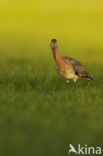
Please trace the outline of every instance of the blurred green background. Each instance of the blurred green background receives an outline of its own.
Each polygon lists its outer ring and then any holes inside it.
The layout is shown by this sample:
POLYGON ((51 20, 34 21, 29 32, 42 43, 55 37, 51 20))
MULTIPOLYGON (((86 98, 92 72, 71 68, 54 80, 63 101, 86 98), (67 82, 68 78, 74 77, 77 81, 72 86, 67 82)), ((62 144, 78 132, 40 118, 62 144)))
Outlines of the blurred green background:
POLYGON ((103 0, 45 0, 1 0, 0 3, 0 156, 29 156, 47 156, 45 155, 54 156, 66 156, 68 152, 68 148, 70 143, 76 147, 78 143, 85 144, 92 146, 103 146, 103 98, 102 100, 103 92, 103 86, 102 88, 103 80, 103 0), (78 81, 79 88, 74 89, 73 83, 70 84, 69 88, 66 86, 65 81, 58 76, 55 71, 54 64, 50 48, 50 40, 55 37, 58 41, 58 45, 61 53, 70 57, 74 57, 85 65, 94 78, 94 81, 90 83, 82 80, 78 81))
POLYGON ((79 1, 73 0, 74 1, 66 0, 62 1, 58 0, 54 1, 55 0, 40 0, 36 1, 30 0, 31 1, 25 0, 26 1, 21 0, 21 1, 17 0, 13 1, 14 0, 1 0, 0 3, 0 52, 2 56, 12 58, 10 57, 22 58, 20 57, 31 58, 37 58, 37 56, 45 58, 46 55, 50 60, 50 50, 49 46, 51 38, 56 38, 58 41, 60 49, 61 47, 61 52, 68 55, 75 56, 87 59, 91 62, 92 61, 100 62, 102 61, 103 37, 103 0, 77 0, 79 1))

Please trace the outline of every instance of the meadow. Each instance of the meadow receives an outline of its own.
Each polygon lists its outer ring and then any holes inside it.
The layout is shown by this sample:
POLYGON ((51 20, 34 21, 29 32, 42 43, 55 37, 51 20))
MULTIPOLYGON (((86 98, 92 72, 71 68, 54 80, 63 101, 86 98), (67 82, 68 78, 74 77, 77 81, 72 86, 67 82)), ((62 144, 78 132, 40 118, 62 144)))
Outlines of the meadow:
POLYGON ((68 154, 69 144, 73 144, 76 148, 78 144, 92 146, 101 146, 103 149, 103 4, 102 0, 73 1, 73 2, 65 0, 64 2, 59 0, 55 1, 39 0, 35 2, 31 0, 29 1, 21 1, 5 0, 0 2, 0 78, 0 156, 45 156, 67 156, 68 154), (55 37, 58 41, 59 48, 62 55, 73 57, 83 63, 93 77, 94 79, 92 82, 80 79, 76 83, 76 87, 72 81, 69 86, 56 72, 55 67, 55 63, 53 59, 50 47, 50 40, 55 37))

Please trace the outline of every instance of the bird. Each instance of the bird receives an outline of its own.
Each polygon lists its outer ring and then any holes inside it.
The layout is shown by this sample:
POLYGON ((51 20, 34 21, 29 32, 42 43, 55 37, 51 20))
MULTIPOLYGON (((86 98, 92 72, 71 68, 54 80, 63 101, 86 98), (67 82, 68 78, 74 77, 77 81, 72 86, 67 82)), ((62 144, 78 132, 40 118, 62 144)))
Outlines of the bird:
POLYGON ((56 64, 56 69, 57 73, 63 77, 66 81, 67 84, 69 84, 71 79, 72 80, 73 80, 75 84, 77 80, 77 79, 82 78, 90 81, 94 79, 92 77, 81 63, 73 58, 65 56, 62 56, 60 52, 59 53, 59 49, 58 46, 57 41, 56 39, 52 39, 50 43, 50 45, 52 53, 53 56, 56 64))

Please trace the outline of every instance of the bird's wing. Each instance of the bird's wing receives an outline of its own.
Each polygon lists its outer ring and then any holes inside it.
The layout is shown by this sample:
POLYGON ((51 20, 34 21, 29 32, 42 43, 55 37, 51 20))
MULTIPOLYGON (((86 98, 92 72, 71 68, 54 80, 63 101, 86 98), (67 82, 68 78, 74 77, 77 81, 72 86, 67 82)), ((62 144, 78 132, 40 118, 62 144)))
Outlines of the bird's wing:
POLYGON ((71 61, 71 63, 76 75, 78 75, 80 77, 87 78, 91 79, 91 76, 90 75, 83 65, 78 61, 72 58, 68 57, 65 57, 64 55, 64 59, 68 60, 70 63, 71 61))

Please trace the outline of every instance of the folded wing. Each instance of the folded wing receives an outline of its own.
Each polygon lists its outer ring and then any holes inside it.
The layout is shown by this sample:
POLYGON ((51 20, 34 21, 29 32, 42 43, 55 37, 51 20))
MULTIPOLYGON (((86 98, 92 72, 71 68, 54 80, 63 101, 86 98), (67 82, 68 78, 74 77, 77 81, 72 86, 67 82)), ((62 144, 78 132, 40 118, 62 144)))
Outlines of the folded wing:
POLYGON ((92 78, 88 72, 82 64, 76 60, 72 58, 68 57, 64 57, 64 59, 68 60, 68 62, 72 62, 71 63, 76 75, 78 75, 80 77, 90 80, 92 80, 92 78))

